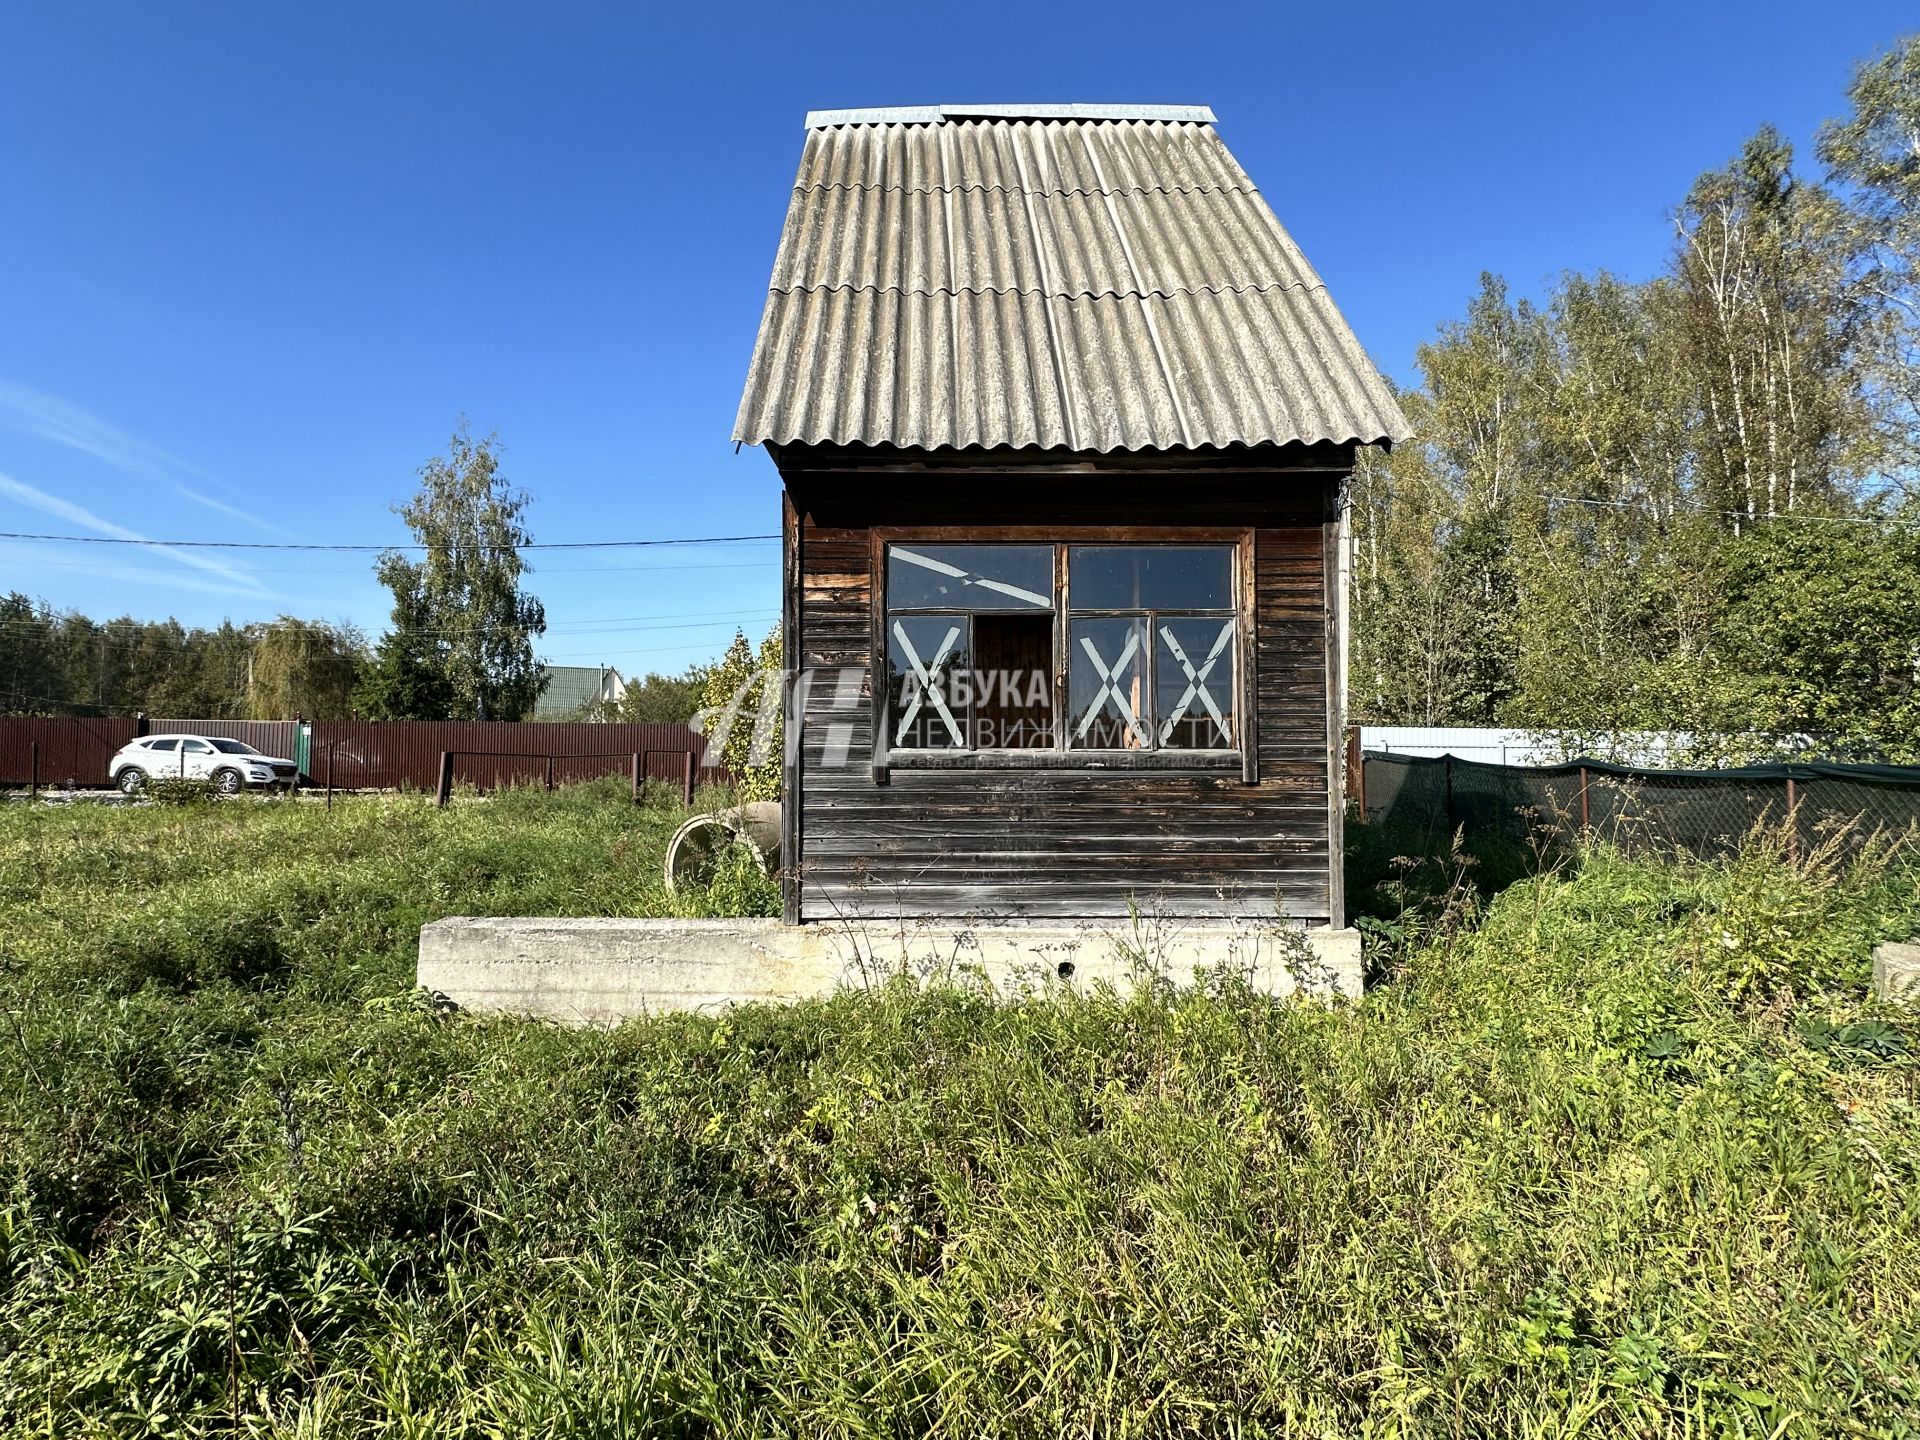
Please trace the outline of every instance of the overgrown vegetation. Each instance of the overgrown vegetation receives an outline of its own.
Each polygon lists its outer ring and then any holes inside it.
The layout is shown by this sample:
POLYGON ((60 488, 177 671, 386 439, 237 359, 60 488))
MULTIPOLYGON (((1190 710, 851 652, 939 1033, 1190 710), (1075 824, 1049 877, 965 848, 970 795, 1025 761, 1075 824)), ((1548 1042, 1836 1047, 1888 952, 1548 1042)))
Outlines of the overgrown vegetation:
POLYGON ((1224 976, 1191 992, 994 999, 971 988, 885 989, 783 1008, 658 1018, 599 1033, 453 1013, 409 989, 417 924, 443 912, 653 913, 668 810, 637 812, 590 788, 434 810, 401 801, 67 812, 0 806, 0 1433, 19 1435, 1215 1434, 1909 1435, 1920 1422, 1920 1151, 1912 1015, 1866 1001, 1869 946, 1920 924, 1913 861, 1791 866, 1765 843, 1725 866, 1658 866, 1599 856, 1482 901, 1448 885, 1409 889, 1382 985, 1359 1006, 1277 1003, 1224 976))
POLYGON ((1920 759, 1920 498, 1912 487, 1920 439, 1920 35, 1901 40, 1853 77, 1847 114, 1823 130, 1813 163, 1765 126, 1676 200, 1670 263, 1644 281, 1602 273, 1562 276, 1538 304, 1514 298, 1495 276, 1417 357, 1422 382, 1403 397, 1416 442, 1364 455, 1355 479, 1354 710, 1369 722, 1521 726, 1566 731, 1569 753, 1609 753, 1614 731, 1688 731, 1699 760, 1721 763, 1813 744, 1836 759, 1920 759))

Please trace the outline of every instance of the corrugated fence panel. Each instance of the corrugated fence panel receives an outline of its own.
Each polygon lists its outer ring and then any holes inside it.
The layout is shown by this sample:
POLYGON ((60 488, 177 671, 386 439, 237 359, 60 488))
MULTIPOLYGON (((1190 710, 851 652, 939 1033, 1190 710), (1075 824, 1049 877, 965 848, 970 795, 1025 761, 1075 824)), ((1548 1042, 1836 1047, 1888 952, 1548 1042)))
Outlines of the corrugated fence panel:
MULTIPOLYGON (((442 751, 456 752, 455 781, 488 789, 502 785, 545 783, 550 756, 555 783, 630 774, 633 755, 641 755, 645 777, 679 786, 688 751, 694 755, 696 785, 724 781, 725 770, 705 763, 706 741, 686 724, 623 724, 484 722, 353 722, 313 722, 307 782, 349 789, 431 789, 436 785, 442 751)), ((270 755, 297 759, 298 724, 165 718, 140 722, 130 718, 0 717, 0 784, 25 785, 36 776, 42 785, 106 786, 111 755, 139 734, 190 733, 241 740, 270 755)))
POLYGON ((432 789, 437 782, 441 753, 455 752, 455 782, 487 789, 502 785, 544 783, 551 756, 555 783, 629 774, 633 755, 640 754, 646 777, 678 785, 687 751, 695 754, 696 783, 718 782, 724 772, 703 763, 705 740, 685 724, 630 724, 479 722, 350 722, 313 722, 309 782, 345 788, 432 789))
POLYGON ((37 780, 42 785, 105 786, 108 782, 107 765, 113 753, 135 736, 137 722, 131 719, 55 717, 0 717, 0 784, 28 784, 35 776, 37 747, 37 780))
POLYGON ((271 757, 294 759, 299 725, 293 721, 226 721, 167 718, 148 718, 144 733, 151 735, 183 733, 238 740, 271 757))

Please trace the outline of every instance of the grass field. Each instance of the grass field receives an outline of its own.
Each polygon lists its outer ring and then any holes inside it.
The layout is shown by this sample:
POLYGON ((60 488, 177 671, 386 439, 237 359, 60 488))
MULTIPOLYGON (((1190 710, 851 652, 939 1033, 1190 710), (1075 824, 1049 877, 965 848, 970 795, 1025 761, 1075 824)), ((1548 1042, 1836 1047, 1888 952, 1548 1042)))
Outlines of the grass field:
MULTIPOLYGON (((1225 978, 1191 991, 998 1002, 971 990, 890 988, 780 1009, 657 1019, 597 1033, 441 1012, 409 990, 418 924, 442 913, 669 913, 655 877, 674 811, 635 810, 594 787, 434 811, 417 802, 0 812, 0 1435, 708 1435, 1913 1435, 1920 1426, 1920 1144, 1913 1015, 1867 1001, 1870 944, 1920 928, 1912 861, 1791 866, 1763 842, 1727 866, 1656 866, 1605 856, 1509 887, 1489 907, 1453 890, 1386 925, 1382 981, 1361 1005, 1278 1004, 1225 978)), ((743 870, 684 909, 766 908, 772 897, 743 870)))

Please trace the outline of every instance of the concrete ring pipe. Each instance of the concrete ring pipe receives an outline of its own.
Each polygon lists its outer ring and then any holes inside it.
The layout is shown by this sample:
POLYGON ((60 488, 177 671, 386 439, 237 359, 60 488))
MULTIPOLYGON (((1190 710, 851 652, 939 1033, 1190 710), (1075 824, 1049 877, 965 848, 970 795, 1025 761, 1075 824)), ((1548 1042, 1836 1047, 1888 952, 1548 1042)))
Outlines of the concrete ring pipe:
POLYGON ((763 873, 771 875, 777 871, 780 861, 781 805, 776 801, 751 802, 722 811, 691 817, 677 829, 669 841, 664 862, 664 881, 670 893, 700 883, 726 848, 735 843, 744 843, 756 859, 763 873))

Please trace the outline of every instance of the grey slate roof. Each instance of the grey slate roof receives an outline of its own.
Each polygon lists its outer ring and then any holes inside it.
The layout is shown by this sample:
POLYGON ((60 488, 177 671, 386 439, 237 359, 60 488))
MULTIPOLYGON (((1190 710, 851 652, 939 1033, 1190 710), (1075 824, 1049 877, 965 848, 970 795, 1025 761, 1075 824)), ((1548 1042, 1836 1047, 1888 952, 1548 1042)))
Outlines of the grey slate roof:
POLYGON ((747 443, 869 444, 921 448, 1014 446, 1100 451, 1407 438, 1405 418, 1311 267, 1197 107, 947 107, 813 113, 734 435, 747 443), (1176 118, 1105 118, 1153 111, 1176 118))

